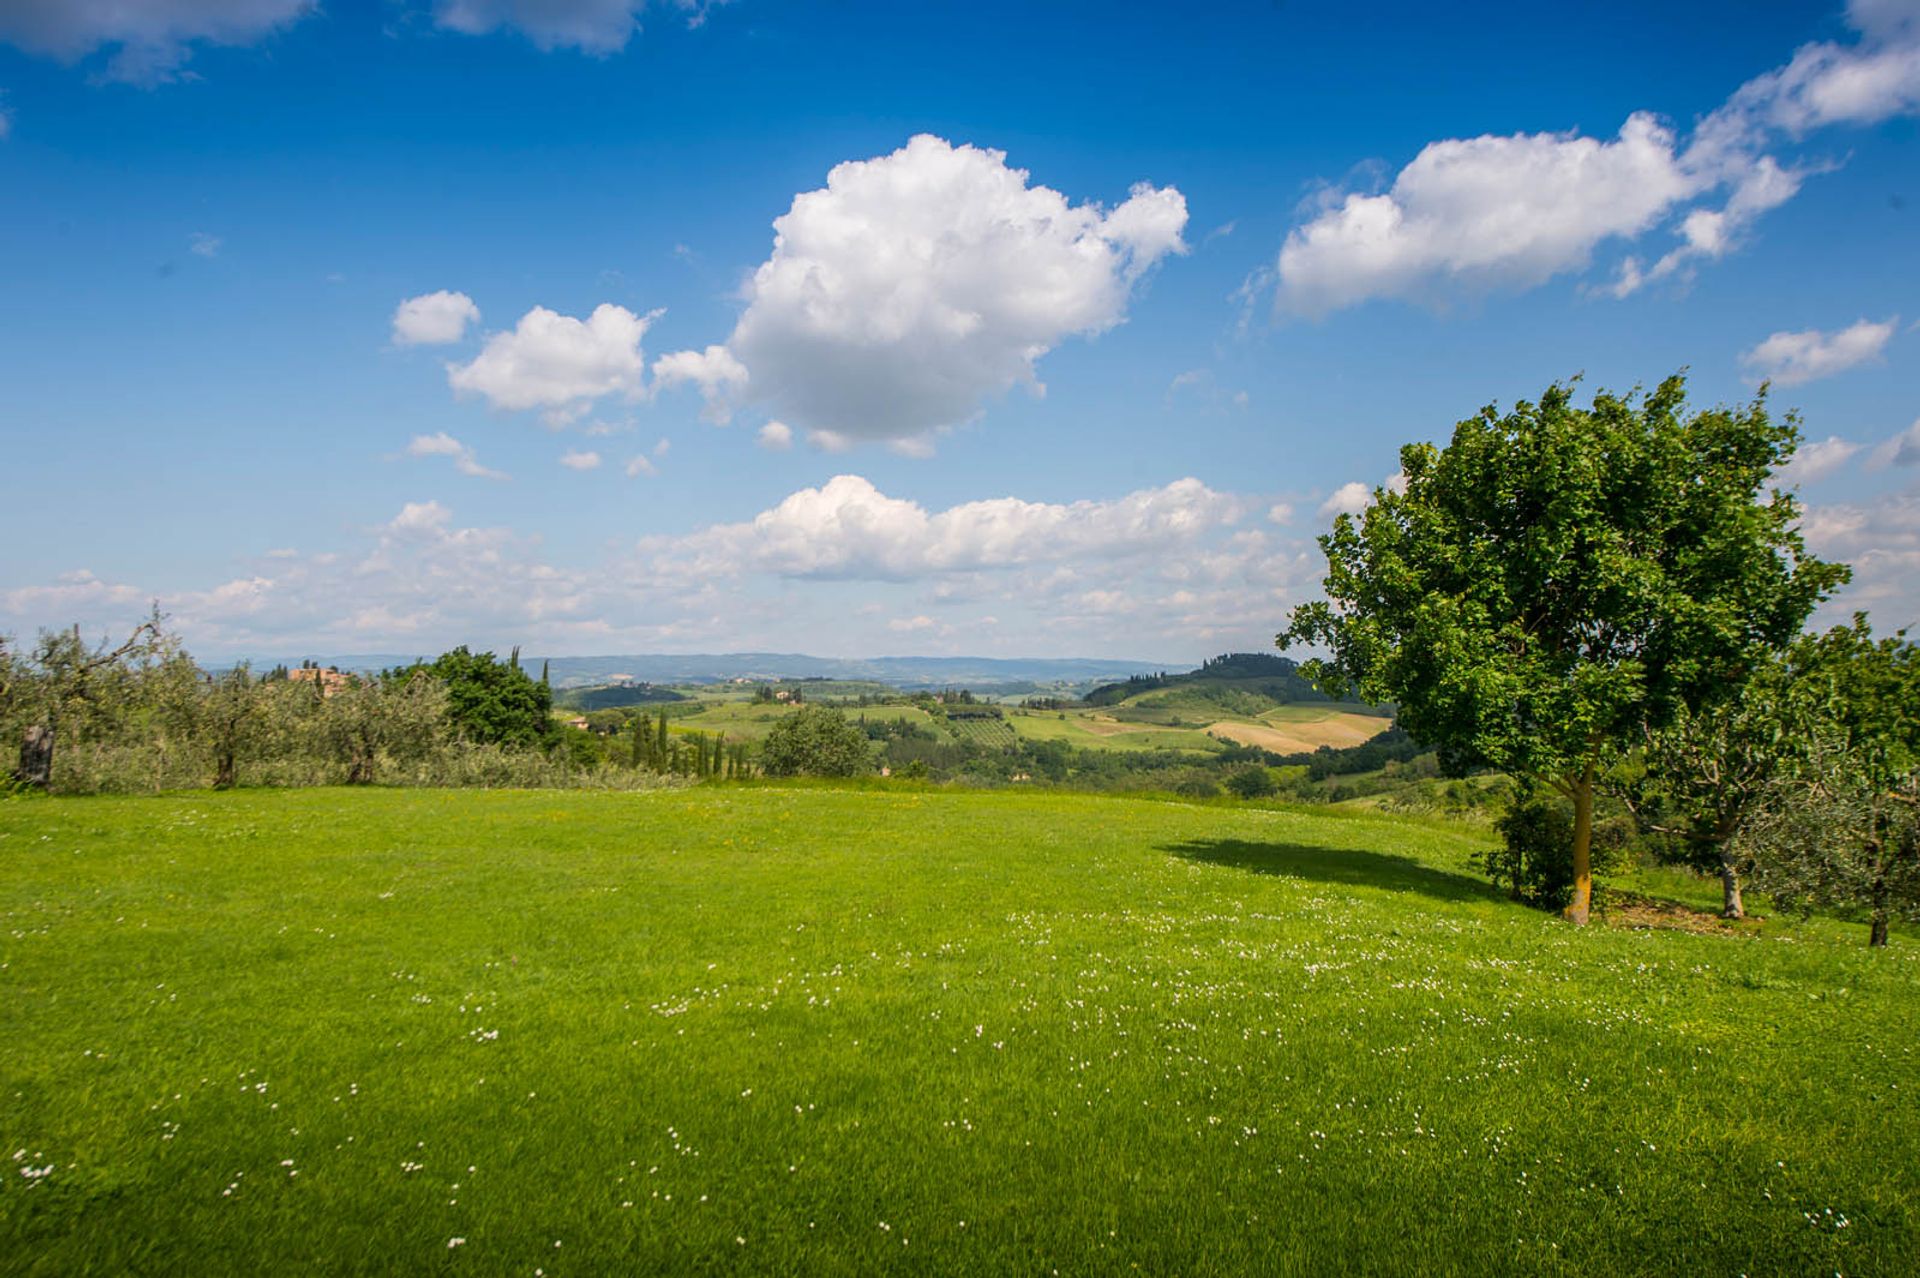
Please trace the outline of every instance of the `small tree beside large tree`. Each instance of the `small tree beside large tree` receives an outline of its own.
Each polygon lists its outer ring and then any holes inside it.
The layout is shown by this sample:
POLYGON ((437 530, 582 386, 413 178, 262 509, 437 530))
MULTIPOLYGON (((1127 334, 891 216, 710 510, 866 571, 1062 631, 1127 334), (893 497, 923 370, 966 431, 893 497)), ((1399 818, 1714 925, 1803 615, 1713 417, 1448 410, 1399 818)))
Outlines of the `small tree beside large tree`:
POLYGON ((1400 452, 1404 483, 1381 488, 1362 515, 1341 514, 1320 543, 1328 558, 1324 600, 1296 607, 1277 643, 1322 645, 1330 655, 1302 668, 1325 688, 1397 704, 1402 727, 1440 748, 1448 764, 1494 766, 1561 793, 1573 805, 1573 895, 1564 915, 1583 925, 1589 918, 1594 795, 1600 774, 1652 730, 1735 693, 1768 653, 1790 641, 1817 603, 1847 578, 1847 569, 1807 555, 1797 527, 1799 504, 1769 482, 1799 441, 1796 422, 1770 418, 1763 397, 1744 407, 1687 413, 1683 377, 1676 374, 1646 396, 1601 394, 1581 409, 1563 384, 1502 414, 1493 406, 1458 424, 1447 447, 1411 443, 1400 452))

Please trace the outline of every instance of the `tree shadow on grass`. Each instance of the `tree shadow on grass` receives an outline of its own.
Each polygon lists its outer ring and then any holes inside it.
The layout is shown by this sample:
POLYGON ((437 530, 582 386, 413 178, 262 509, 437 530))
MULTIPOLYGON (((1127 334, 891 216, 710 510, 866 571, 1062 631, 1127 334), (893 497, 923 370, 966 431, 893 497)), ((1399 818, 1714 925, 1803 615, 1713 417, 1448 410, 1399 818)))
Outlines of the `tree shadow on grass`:
POLYGON ((1504 901, 1508 898, 1488 882, 1431 867, 1405 856, 1353 849, 1319 847, 1279 842, 1257 842, 1227 839, 1205 839, 1165 845, 1160 849, 1184 860, 1224 866, 1245 871, 1337 885, 1373 887, 1391 891, 1417 893, 1448 901, 1504 901))

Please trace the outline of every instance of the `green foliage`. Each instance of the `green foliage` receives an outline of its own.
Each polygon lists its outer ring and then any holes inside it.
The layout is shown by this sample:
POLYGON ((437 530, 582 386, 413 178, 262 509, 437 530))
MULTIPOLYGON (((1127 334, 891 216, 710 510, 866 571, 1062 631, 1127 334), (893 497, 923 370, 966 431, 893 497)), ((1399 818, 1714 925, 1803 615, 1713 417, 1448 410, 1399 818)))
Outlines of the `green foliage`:
POLYGON ((552 694, 546 683, 529 678, 517 663, 517 650, 508 662, 501 662, 491 652, 473 653, 463 644, 421 668, 445 684, 448 714, 456 732, 470 742, 511 747, 545 747, 554 740, 555 726, 551 718, 552 694))
POLYGON ((1183 698, 1166 704, 1219 708, 1231 713, 1257 714, 1276 705, 1326 701, 1330 698, 1299 673, 1298 663, 1289 658, 1260 653, 1241 653, 1209 658, 1198 670, 1172 675, 1134 676, 1125 681, 1100 686, 1085 694, 1084 703, 1091 706, 1110 706, 1160 690, 1181 690, 1183 698))
POLYGON ((777 720, 761 747, 761 765, 769 776, 851 777, 872 770, 872 760, 866 735, 838 709, 809 705, 777 720))
MULTIPOLYGON (((1574 842, 1575 815, 1571 804, 1557 796, 1536 793, 1518 797, 1494 824, 1503 841, 1498 848, 1483 850, 1474 858, 1496 887, 1504 888, 1515 900, 1543 909, 1558 911, 1569 905, 1575 891, 1574 842)), ((1626 818, 1597 823, 1592 846, 1592 869, 1596 879, 1626 868, 1632 863, 1632 826, 1626 818)))
POLYGON ((1870 923, 1869 944, 1885 945, 1891 919, 1920 917, 1920 651, 1901 634, 1875 642, 1864 615, 1857 615, 1852 624, 1800 642, 1792 653, 1798 750, 1766 787, 1757 817, 1739 835, 1757 883, 1781 900, 1805 910, 1814 906, 1862 910, 1870 923))
POLYGON ((1256 764, 1248 764, 1237 768, 1226 775, 1225 782, 1226 788, 1237 797, 1244 799, 1252 799, 1272 796, 1278 792, 1279 786, 1269 768, 1256 764))
POLYGON ((1795 422, 1771 420, 1763 402, 1687 414, 1683 379, 1676 375, 1646 397, 1598 394, 1589 409, 1575 408, 1569 387, 1559 385, 1503 415, 1491 406, 1457 426, 1447 448, 1411 444, 1401 450, 1404 492, 1382 488, 1359 520, 1343 513, 1320 542, 1329 561, 1324 600, 1298 607, 1278 642, 1323 644, 1332 655, 1305 668, 1323 686, 1397 704, 1401 724, 1456 768, 1483 764, 1551 785, 1576 802, 1574 920, 1586 920, 1587 823, 1596 775, 1682 711, 1707 706, 1793 637, 1816 603, 1847 578, 1847 570, 1805 553, 1794 497, 1769 485, 1799 440, 1795 422))
POLYGON ((1744 408, 1686 413, 1683 379, 1676 375, 1643 399, 1599 394, 1589 409, 1576 408, 1565 385, 1503 415, 1491 407, 1458 425, 1446 449, 1416 443, 1401 450, 1405 492, 1382 489, 1360 519, 1343 514, 1320 543, 1328 556, 1327 600, 1298 607, 1281 643, 1324 643, 1333 656, 1307 667, 1315 679, 1399 706, 1401 722, 1418 740, 1450 746, 1460 758, 1542 778, 1577 778, 1599 754, 1635 740, 1642 725, 1663 726, 1683 707, 1702 704, 1792 637, 1815 604, 1847 577, 1846 570, 1805 554, 1794 497, 1768 486, 1799 440, 1794 421, 1773 421, 1760 400, 1744 408))

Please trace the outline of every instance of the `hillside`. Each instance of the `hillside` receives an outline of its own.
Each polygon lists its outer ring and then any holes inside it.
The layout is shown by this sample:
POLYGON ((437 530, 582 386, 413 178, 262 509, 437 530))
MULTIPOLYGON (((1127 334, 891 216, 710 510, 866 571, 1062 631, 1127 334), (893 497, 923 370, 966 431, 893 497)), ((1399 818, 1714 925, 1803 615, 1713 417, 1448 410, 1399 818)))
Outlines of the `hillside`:
POLYGON ((1405 821, 1052 794, 706 787, 649 794, 373 790, 263 791, 0 803, 0 1084, 0 1131, 18 1169, 0 1188, 0 1267, 15 1273, 540 1272, 934 1273, 1905 1273, 1920 1243, 1920 1114, 1907 1098, 1920 1031, 1920 954, 1905 931, 1871 955, 1853 927, 1768 921, 1755 937, 1566 926, 1504 900, 1464 867, 1481 834, 1405 821))
POLYGON ((1298 663, 1283 656, 1258 653, 1240 653, 1211 658, 1196 669, 1186 673, 1139 675, 1094 689, 1083 698, 1088 705, 1108 707, 1125 704, 1137 708, 1227 714, 1250 717, 1284 705, 1332 701, 1298 673, 1298 663))

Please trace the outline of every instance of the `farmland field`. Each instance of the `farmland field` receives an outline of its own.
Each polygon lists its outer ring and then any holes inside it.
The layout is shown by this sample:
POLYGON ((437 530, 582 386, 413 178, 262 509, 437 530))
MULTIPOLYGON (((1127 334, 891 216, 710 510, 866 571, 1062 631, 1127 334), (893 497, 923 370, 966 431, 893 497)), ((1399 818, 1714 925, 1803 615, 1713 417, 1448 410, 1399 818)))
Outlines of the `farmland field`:
POLYGON ((1776 921, 1734 936, 1567 926, 1499 898, 1463 868, 1481 833, 1409 820, 1039 793, 712 786, 648 793, 319 790, 0 802, 0 1144, 0 1270, 9 1273, 898 1273, 1209 1272, 1907 1273, 1920 1244, 1920 952, 1908 931, 1870 953, 1858 924, 1776 921))

